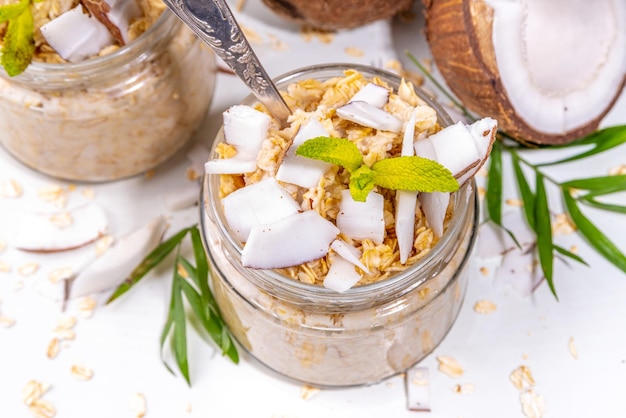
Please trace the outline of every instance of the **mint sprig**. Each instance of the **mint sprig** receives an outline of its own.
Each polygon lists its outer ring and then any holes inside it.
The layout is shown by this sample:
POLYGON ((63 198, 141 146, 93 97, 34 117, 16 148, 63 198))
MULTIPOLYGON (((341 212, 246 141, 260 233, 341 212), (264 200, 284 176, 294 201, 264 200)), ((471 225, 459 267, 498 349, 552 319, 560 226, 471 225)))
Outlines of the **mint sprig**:
POLYGON ((459 184, 450 171, 438 162, 417 156, 406 156, 383 159, 376 162, 370 167, 364 164, 362 155, 357 146, 348 139, 328 137, 317 137, 306 141, 296 149, 296 155, 323 161, 344 167, 350 174, 349 190, 354 201, 365 201, 368 194, 376 185, 387 189, 398 190, 428 192, 453 192, 459 189, 459 184))
POLYGON ((30 8, 30 0, 21 0, 20 3, 0 6, 0 23, 8 22, 7 29, 3 39, 3 43, 1 51, 0 62, 9 76, 16 76, 23 72, 31 62, 35 51, 34 38, 34 24, 32 12, 30 8))

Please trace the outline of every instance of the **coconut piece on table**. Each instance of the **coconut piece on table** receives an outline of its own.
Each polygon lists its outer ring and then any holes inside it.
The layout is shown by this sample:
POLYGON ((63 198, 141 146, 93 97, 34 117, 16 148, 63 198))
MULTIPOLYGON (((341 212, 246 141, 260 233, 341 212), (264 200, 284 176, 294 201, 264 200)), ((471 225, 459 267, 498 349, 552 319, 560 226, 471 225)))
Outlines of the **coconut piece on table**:
POLYGON ((212 174, 242 174, 256 171, 258 154, 266 137, 270 126, 271 120, 270 116, 251 107, 246 105, 233 105, 223 113, 223 130, 225 142, 235 147, 237 153, 233 158, 209 160, 205 165, 205 172, 212 174))
POLYGON ((366 127, 397 133, 401 132, 403 128, 403 122, 395 116, 390 113, 371 104, 361 101, 353 101, 336 109, 336 113, 339 117, 366 127))
POLYGON ((339 210, 336 221, 337 226, 342 233, 351 238, 359 240, 370 239, 377 244, 382 243, 385 231, 384 214, 384 198, 381 194, 371 191, 364 202, 355 201, 352 197, 349 190, 341 190, 341 200, 339 210))
POLYGON ((386 88, 382 86, 373 83, 369 83, 364 86, 356 93, 352 97, 348 103, 357 102, 365 102, 378 108, 382 108, 389 100, 390 91, 386 88))
MULTIPOLYGON (((400 255, 400 261, 403 265, 406 262, 413 247, 415 224, 416 206, 418 193, 414 191, 397 190, 396 195, 396 206, 395 227, 400 255)), ((414 156, 415 152, 413 146, 417 111, 414 110, 405 125, 401 154, 403 156, 414 156)))
POLYGON ((121 238, 110 248, 80 272, 71 283, 70 292, 70 299, 110 289, 118 285, 126 279, 137 265, 159 244, 167 227, 167 222, 164 216, 157 216, 144 226, 121 238))
POLYGON ((361 279, 362 275, 357 270, 354 264, 338 255, 332 259, 332 263, 323 282, 323 286, 341 293, 353 287, 361 279))
POLYGON ((413 366, 405 372, 405 384, 407 399, 407 409, 414 411, 428 412, 431 410, 430 391, 430 381, 428 368, 417 366, 413 366))
POLYGON ((111 34, 107 28, 99 21, 95 18, 83 12, 83 6, 79 5, 62 14, 44 25, 40 29, 43 36, 51 47, 64 59, 71 62, 77 62, 98 54, 100 50, 114 42, 111 34))
POLYGON ((69 250, 83 246, 95 240, 106 233, 108 222, 106 215, 103 209, 92 201, 71 210, 54 213, 44 213, 26 214, 22 219, 17 229, 16 235, 13 241, 13 245, 20 250, 39 252, 49 252, 69 250))
POLYGON ((301 187, 309 188, 314 187, 318 184, 320 179, 331 166, 328 162, 311 159, 296 155, 296 149, 307 140, 322 136, 327 137, 328 133, 321 122, 312 117, 300 127, 286 153, 276 173, 276 179, 280 181, 297 185, 301 187))
POLYGON ((225 216, 229 227, 236 238, 242 242, 246 242, 252 228, 258 225, 270 224, 299 212, 300 207, 295 199, 271 176, 258 182, 239 189, 231 193, 222 200, 225 216))
POLYGON ((335 240, 340 231, 333 223, 325 219, 315 211, 310 210, 295 214, 273 223, 264 225, 258 225, 252 228, 242 253, 241 261, 243 266, 259 269, 285 268, 295 266, 321 258, 328 253, 331 242, 335 240))
POLYGON ((361 262, 360 258, 362 254, 359 249, 351 245, 340 239, 337 239, 331 243, 330 248, 332 249, 342 258, 356 266, 368 274, 370 274, 370 270, 361 262))

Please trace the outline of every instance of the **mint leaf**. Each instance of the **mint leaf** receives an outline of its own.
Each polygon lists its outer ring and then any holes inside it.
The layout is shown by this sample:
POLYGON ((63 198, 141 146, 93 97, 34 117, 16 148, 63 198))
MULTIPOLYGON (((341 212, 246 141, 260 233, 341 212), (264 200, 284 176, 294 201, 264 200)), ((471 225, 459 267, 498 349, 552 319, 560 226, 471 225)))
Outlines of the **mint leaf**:
POLYGON ((400 156, 402 157, 390 158, 381 160, 373 164, 372 169, 375 173, 374 182, 381 187, 394 190, 416 191, 429 192, 453 192, 459 189, 459 184, 450 171, 436 161, 416 156, 400 156))
POLYGON ((369 192, 374 188, 375 184, 374 178, 375 176, 375 172, 364 164, 351 174, 349 187, 352 198, 356 201, 365 202, 369 192))
POLYGON ((31 62, 35 50, 34 41, 34 25, 32 12, 29 7, 25 7, 20 14, 10 20, 8 24, 6 33, 3 42, 2 53, 0 62, 9 76, 15 76, 23 72, 31 62))
POLYGON ((14 4, 8 4, 0 6, 0 24, 16 18, 27 8, 29 4, 29 0, 22 0, 18 3, 14 4))
POLYGON ((319 160, 344 167, 351 173, 358 169, 363 163, 362 155, 356 145, 347 139, 328 137, 317 137, 308 140, 298 147, 296 151, 296 155, 319 160))

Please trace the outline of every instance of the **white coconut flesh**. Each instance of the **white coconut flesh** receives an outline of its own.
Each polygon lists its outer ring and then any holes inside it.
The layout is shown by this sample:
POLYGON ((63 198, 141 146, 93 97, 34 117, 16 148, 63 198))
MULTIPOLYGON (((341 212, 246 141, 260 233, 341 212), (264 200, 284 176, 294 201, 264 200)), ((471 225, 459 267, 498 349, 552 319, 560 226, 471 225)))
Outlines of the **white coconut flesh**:
POLYGON ((346 260, 339 256, 333 257, 333 259, 328 272, 324 279, 323 283, 324 287, 334 290, 340 293, 344 292, 351 288, 358 283, 362 276, 356 269, 354 264, 346 260))
POLYGON ((626 70, 626 32, 623 27, 626 20, 626 2, 622 0, 484 0, 494 9, 492 41, 499 74, 507 96, 517 115, 536 130, 553 135, 561 135, 585 125, 601 116, 611 104, 624 81, 626 70))
MULTIPOLYGON (((415 224, 416 206, 418 193, 413 191, 408 191, 398 190, 396 193, 396 214, 395 225, 396 233, 400 255, 400 261, 403 265, 407 260, 413 247, 415 224)), ((403 156, 414 156, 415 153, 413 145, 414 141, 416 117, 418 110, 416 109, 411 115, 405 126, 404 130, 401 154, 403 156)))
POLYGON ((362 240, 369 239, 378 245, 383 242, 385 232, 384 213, 384 197, 379 193, 372 191, 368 194, 364 202, 354 200, 351 195, 349 190, 346 189, 341 191, 341 198, 339 210, 336 221, 338 227, 341 232, 352 239, 362 240))
POLYGON ((355 94, 354 94, 350 100, 350 102, 359 102, 357 101, 365 102, 378 108, 382 108, 389 100, 390 91, 386 88, 373 83, 369 83, 364 86, 355 94))

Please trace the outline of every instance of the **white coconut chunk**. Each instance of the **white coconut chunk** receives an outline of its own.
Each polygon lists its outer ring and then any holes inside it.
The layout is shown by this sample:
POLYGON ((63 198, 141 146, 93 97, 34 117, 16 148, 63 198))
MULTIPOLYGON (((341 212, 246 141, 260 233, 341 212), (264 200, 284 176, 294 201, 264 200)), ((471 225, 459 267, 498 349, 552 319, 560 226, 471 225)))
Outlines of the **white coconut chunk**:
POLYGON ((280 181, 297 185, 301 187, 309 188, 314 187, 318 184, 320 179, 331 166, 331 164, 325 162, 296 155, 296 149, 307 140, 318 137, 329 135, 321 122, 314 118, 311 118, 304 124, 299 129, 285 155, 282 162, 277 171, 276 178, 280 181))
POLYGON ((337 115, 346 120, 351 121, 360 125, 376 129, 398 133, 402 131, 403 127, 403 122, 395 116, 375 106, 365 102, 359 101, 354 101, 340 107, 336 111, 337 115))
POLYGON ((336 240, 332 242, 330 248, 334 250, 337 254, 347 261, 358 267, 362 270, 368 274, 370 274, 370 270, 361 262, 360 258, 362 254, 359 249, 351 245, 340 239, 336 239, 336 240))
POLYGON ((179 211, 196 205, 198 201, 200 190, 200 186, 198 182, 194 181, 189 181, 161 195, 162 200, 166 208, 170 211, 179 211))
POLYGON ((350 238, 360 240, 369 239, 378 244, 382 243, 385 231, 384 214, 384 197, 380 194, 372 191, 368 195, 365 202, 359 202, 354 200, 350 194, 350 191, 346 189, 341 191, 341 199, 339 211, 336 222, 340 231, 350 238))
POLYGON ((315 211, 309 210, 288 217, 268 225, 259 225, 252 228, 245 246, 242 252, 241 263, 246 267, 261 269, 285 268, 298 265, 321 258, 328 253, 331 242, 335 240, 340 231, 333 223, 325 219, 315 211))
POLYGON ((431 412, 430 387, 429 368, 418 366, 414 366, 405 372, 405 384, 407 399, 407 409, 412 411, 431 412))
POLYGON ((381 108, 388 102, 390 93, 388 89, 379 85, 373 83, 369 83, 364 86, 354 95, 352 97, 349 102, 357 102, 359 101, 368 103, 378 108, 381 108))
POLYGON ((125 44, 129 42, 129 26, 132 21, 142 16, 142 12, 139 6, 135 0, 104 0, 110 6, 110 11, 106 13, 109 20, 118 28, 125 44))
POLYGON ((73 222, 61 227, 55 220, 58 214, 39 213, 33 214, 26 214, 22 219, 18 227, 13 243, 16 248, 27 251, 38 251, 43 252, 62 251, 80 247, 95 240, 106 232, 108 224, 107 218, 103 208, 92 202, 67 211, 73 222))
POLYGON ((249 106, 243 105, 233 105, 223 113, 224 137, 226 142, 234 146, 237 150, 239 158, 246 160, 252 160, 256 161, 263 142, 266 139, 271 120, 270 116, 249 106))
POLYGON ((77 62, 98 54, 100 50, 106 46, 113 44, 114 40, 108 29, 100 22, 95 18, 83 12, 82 6, 78 5, 42 26, 41 31, 42 35, 50 46, 64 59, 71 62, 77 62))
POLYGON ((256 160, 247 160, 236 157, 225 159, 216 159, 208 161, 204 164, 204 169, 207 174, 242 174, 254 172, 257 168, 257 164, 256 160))
POLYGON ((360 273, 356 270, 355 265, 339 256, 335 256, 333 260, 328 272, 323 282, 323 286, 341 293, 353 287, 362 277, 360 273))
POLYGON ((239 189, 222 199, 223 206, 228 225, 235 237, 242 242, 247 242, 251 228, 260 225, 270 224, 300 212, 300 208, 297 202, 284 188, 280 186, 274 178, 269 177, 261 181, 239 189))
POLYGON ((428 225, 433 231, 436 236, 442 237, 444 230, 444 222, 447 209, 450 199, 450 193, 438 192, 433 192, 431 193, 420 193, 419 200, 428 225))
POLYGON ((71 298, 81 297, 86 295, 103 291, 116 287, 127 278, 133 270, 160 242, 167 227, 167 222, 165 216, 157 216, 144 226, 121 238, 110 248, 78 274, 71 284, 70 293, 71 298))
MULTIPOLYGON (((406 262, 413 247, 415 223, 416 205, 418 193, 411 191, 406 191, 398 190, 396 194, 396 209, 395 226, 400 256, 400 260, 403 265, 406 262)), ((413 156, 415 152, 413 147, 415 126, 417 112, 416 108, 412 113, 405 125, 401 154, 403 156, 413 156)))

